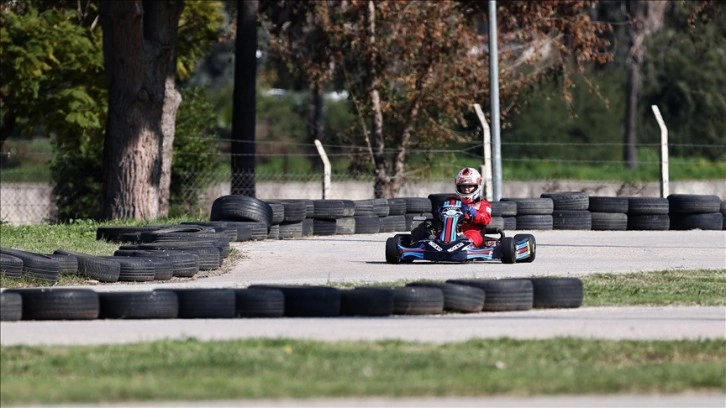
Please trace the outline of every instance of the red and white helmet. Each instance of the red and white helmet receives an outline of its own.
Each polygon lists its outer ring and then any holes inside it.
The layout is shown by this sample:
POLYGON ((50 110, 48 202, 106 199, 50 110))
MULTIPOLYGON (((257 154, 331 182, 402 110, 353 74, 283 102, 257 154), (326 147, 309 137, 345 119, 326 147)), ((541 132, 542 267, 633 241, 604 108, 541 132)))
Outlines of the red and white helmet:
POLYGON ((479 200, 481 192, 481 186, 482 178, 480 173, 476 169, 467 167, 460 170, 455 178, 456 192, 457 197, 464 203, 471 204, 479 200), (465 189, 464 186, 475 187, 472 189, 465 189))

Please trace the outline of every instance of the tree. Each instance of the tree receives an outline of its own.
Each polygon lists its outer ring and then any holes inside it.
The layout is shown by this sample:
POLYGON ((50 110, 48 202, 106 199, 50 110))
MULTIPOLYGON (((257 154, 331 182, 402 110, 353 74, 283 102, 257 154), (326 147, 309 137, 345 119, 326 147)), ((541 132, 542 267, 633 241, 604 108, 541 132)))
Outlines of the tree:
POLYGON ((104 193, 103 216, 110 219, 154 219, 165 215, 168 209, 169 187, 171 176, 171 151, 173 144, 176 111, 182 100, 175 83, 177 29, 183 5, 182 0, 161 2, 138 0, 121 2, 109 0, 101 2, 100 19, 104 34, 103 48, 109 94, 108 113, 104 151, 104 193))
POLYGON ((256 85, 257 20, 258 0, 239 0, 237 10, 237 29, 235 47, 235 76, 233 106, 232 141, 231 152, 232 176, 231 193, 255 197, 255 165, 256 85))
MULTIPOLYGON (((284 34, 297 25, 284 23, 285 18, 269 18, 275 24, 283 23, 276 38, 286 38, 285 46, 292 49, 315 50, 311 55, 312 64, 297 64, 311 79, 332 67, 336 86, 347 89, 359 120, 359 132, 368 149, 372 170, 375 175, 374 192, 377 197, 394 197, 405 182, 409 149, 418 146, 430 146, 460 138, 452 129, 463 122, 473 103, 477 102, 486 106, 489 94, 486 37, 479 34, 476 23, 485 21, 485 2, 427 1, 353 1, 346 2, 298 2, 295 7, 306 8, 296 16, 314 16, 307 21, 315 25, 316 37, 284 34)), ((592 1, 560 2, 511 1, 498 5, 504 46, 500 55, 501 97, 505 104, 514 101, 515 96, 528 85, 554 73, 567 73, 567 69, 574 66, 582 73, 585 63, 607 59, 600 33, 608 27, 590 20, 587 13, 592 1), (568 56, 574 56, 574 64, 568 64, 568 56)), ((288 5, 292 3, 281 1, 275 4, 288 5)))
POLYGON ((656 1, 633 0, 625 2, 630 18, 628 27, 629 41, 629 47, 626 61, 627 71, 627 93, 626 116, 624 138, 624 160, 628 168, 637 168, 637 159, 636 146, 637 138, 636 134, 638 113, 638 102, 642 85, 641 72, 646 49, 645 44, 646 39, 660 28, 663 24, 665 12, 670 2, 662 0, 656 1))

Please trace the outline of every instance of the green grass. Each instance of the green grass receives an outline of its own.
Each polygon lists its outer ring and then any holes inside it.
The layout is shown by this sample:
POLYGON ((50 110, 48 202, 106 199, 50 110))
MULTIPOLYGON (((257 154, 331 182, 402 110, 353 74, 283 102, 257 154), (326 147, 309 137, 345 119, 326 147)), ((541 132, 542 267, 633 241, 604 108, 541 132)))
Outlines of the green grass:
POLYGON ((563 338, 537 341, 514 340, 504 338, 443 345, 402 342, 327 342, 280 340, 253 340, 202 342, 196 340, 155 342, 122 346, 38 347, 15 346, 2 348, 2 405, 25 404, 100 403, 165 400, 220 400, 256 398, 371 397, 407 397, 572 394, 726 392, 726 340, 678 341, 606 341, 563 338))

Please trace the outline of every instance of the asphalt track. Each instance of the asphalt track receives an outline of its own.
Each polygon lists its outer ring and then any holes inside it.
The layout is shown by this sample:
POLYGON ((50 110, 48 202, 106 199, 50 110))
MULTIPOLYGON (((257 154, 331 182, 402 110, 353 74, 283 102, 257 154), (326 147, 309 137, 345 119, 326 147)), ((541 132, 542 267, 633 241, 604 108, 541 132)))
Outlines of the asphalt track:
MULTIPOLYGON (((311 284, 356 286, 376 283, 399 284, 424 279, 531 277, 536 276, 565 276, 580 277, 595 273, 621 273, 667 270, 711 269, 726 270, 726 231, 534 231, 537 242, 537 258, 533 263, 509 265, 497 263, 447 264, 417 263, 397 265, 385 264, 384 245, 388 234, 313 237, 297 240, 243 242, 232 244, 244 255, 228 273, 173 283, 94 285, 96 291, 131 290, 148 290, 161 287, 239 287, 263 283, 311 284)), ((611 339, 689 339, 726 337, 726 306, 712 307, 608 307, 430 316, 373 318, 193 319, 155 320, 33 321, 0 322, 0 343, 4 346, 23 344, 28 345, 113 344, 166 339, 195 338, 206 340, 245 338, 296 338, 328 341, 394 339, 440 343, 462 341, 473 338, 509 337, 538 339, 564 336, 611 339)), ((474 399, 392 400, 250 401, 233 401, 229 406, 576 406, 726 406, 724 394, 683 396, 582 397, 518 399, 480 398, 474 399)), ((209 406, 227 406, 224 402, 209 402, 209 406)))

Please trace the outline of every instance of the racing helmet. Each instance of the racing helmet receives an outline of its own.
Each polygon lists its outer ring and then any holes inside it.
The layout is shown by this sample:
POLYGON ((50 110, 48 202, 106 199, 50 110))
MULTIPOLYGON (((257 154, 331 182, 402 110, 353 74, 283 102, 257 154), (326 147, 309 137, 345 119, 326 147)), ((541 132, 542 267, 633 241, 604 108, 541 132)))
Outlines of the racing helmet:
POLYGON ((455 178, 456 192, 457 197, 464 203, 471 204, 479 200, 481 192, 481 184, 482 178, 480 172, 473 168, 468 167, 460 170, 455 178), (468 187, 473 187, 473 189, 467 188, 468 187))

